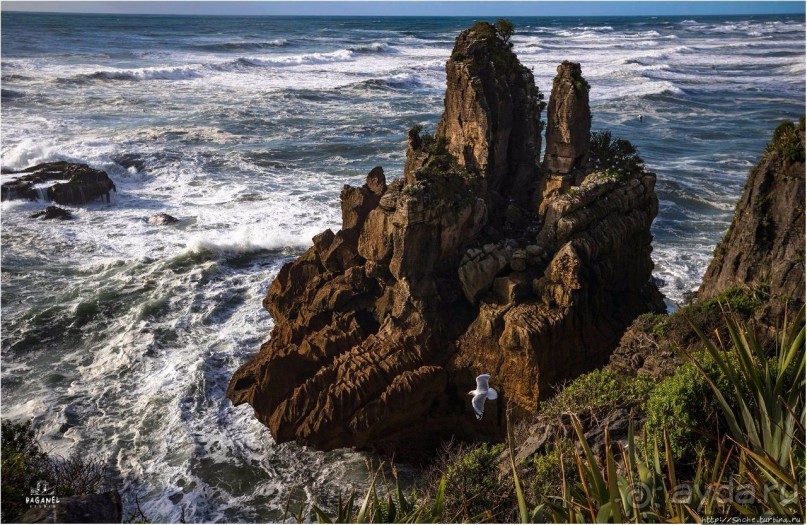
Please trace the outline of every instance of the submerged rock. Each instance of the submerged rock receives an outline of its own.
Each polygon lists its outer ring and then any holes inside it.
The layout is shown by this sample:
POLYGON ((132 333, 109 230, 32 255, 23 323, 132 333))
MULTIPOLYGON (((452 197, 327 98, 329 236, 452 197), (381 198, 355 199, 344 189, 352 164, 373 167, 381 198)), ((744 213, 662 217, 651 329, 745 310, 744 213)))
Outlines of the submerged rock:
MULTIPOLYGON (((279 443, 292 440, 321 449, 355 446, 407 453, 428 453, 446 438, 503 437, 505 406, 512 405, 516 416, 533 412, 557 383, 604 364, 626 326, 640 313, 663 308, 660 295, 649 279, 652 270, 650 225, 658 210, 654 174, 640 170, 617 178, 581 171, 581 184, 572 192, 543 196, 545 173, 540 167, 540 96, 531 76, 490 24, 480 23, 460 34, 446 67, 448 80, 444 113, 434 137, 410 130, 404 179, 382 184, 377 167, 362 188, 346 186, 341 193, 342 230, 321 232, 302 256, 282 267, 263 301, 276 323, 269 340, 232 378, 227 393, 234 404, 249 403, 279 443), (488 372, 501 397, 487 406, 482 425, 475 420, 466 394, 478 374, 488 372)), ((586 144, 588 125, 569 124, 569 144, 586 144)), ((588 115, 587 103, 577 114, 588 115)))
POLYGON ((163 225, 177 223, 178 219, 166 213, 158 213, 151 216, 148 220, 148 224, 155 225, 163 225))
POLYGON ((767 150, 759 162, 750 172, 731 225, 724 238, 718 245, 698 293, 700 299, 711 298, 737 284, 765 284, 772 295, 787 298, 798 308, 805 299, 805 128, 803 119, 798 127, 786 122, 777 129, 767 150))
POLYGON ((2 200, 18 199, 54 201, 59 204, 72 205, 85 204, 104 196, 109 203, 110 198, 110 191, 116 191, 115 185, 105 172, 91 168, 84 164, 77 164, 63 161, 40 164, 18 172, 24 174, 12 181, 4 183, 0 187, 1 196, 2 200), (48 186, 47 183, 58 181, 48 186))
POLYGON ((55 206, 48 206, 45 210, 32 214, 29 218, 40 218, 43 220, 50 220, 54 219, 63 220, 69 220, 73 218, 72 213, 68 210, 55 206))

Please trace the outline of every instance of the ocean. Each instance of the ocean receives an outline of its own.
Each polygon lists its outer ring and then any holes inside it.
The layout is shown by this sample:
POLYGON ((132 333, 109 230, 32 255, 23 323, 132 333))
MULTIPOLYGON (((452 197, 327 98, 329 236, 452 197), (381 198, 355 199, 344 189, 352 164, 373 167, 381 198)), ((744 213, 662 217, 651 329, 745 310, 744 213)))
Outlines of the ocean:
MULTIPOLYGON (((414 123, 433 131, 442 111, 446 63, 456 34, 474 21, 460 18, 335 18, 58 15, 2 12, 2 169, 11 171, 49 160, 71 160, 107 171, 118 187, 111 201, 72 208, 78 220, 41 222, 27 218, 43 203, 2 202, 2 418, 32 418, 46 450, 59 455, 98 455, 115 471, 128 515, 137 501, 152 521, 277 521, 288 501, 333 502, 337 491, 366 482, 365 453, 348 450, 321 453, 292 444, 276 445, 247 405, 235 408, 223 396, 230 376, 265 341, 273 322, 260 303, 279 267, 305 250, 316 232, 340 227, 339 194, 343 184, 361 184, 370 168, 381 164, 389 178, 402 176, 406 132, 414 123), (146 218, 161 211, 181 219, 177 225, 149 226, 146 218)), ((566 59, 579 62, 591 88, 593 127, 633 141, 649 169, 658 174, 659 214, 653 225, 655 276, 671 307, 696 288, 729 222, 747 175, 779 122, 798 119, 805 111, 805 21, 801 16, 741 16, 737 17, 515 18, 514 51, 533 71, 539 88, 548 96, 557 64, 566 59)))

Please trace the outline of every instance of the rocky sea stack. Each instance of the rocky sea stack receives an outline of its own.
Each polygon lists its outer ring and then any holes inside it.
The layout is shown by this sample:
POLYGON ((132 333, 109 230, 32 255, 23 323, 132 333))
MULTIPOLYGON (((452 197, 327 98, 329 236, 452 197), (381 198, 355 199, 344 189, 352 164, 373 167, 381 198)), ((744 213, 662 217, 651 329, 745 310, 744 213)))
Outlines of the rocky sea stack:
POLYGON ((232 378, 227 394, 234 404, 249 403, 278 442, 295 441, 320 449, 354 446, 406 453, 428 451, 446 438, 500 438, 504 433, 504 411, 511 406, 515 416, 533 413, 558 383, 604 364, 627 326, 641 313, 662 309, 661 296, 651 281, 651 224, 658 211, 654 174, 646 172, 629 143, 596 133, 591 141, 588 87, 578 63, 560 64, 548 104, 546 158, 540 160, 542 98, 530 70, 520 64, 507 42, 491 24, 480 23, 459 35, 448 63, 445 110, 433 137, 414 127, 409 134, 404 178, 387 182, 380 166, 371 170, 363 187, 345 186, 341 194, 342 230, 315 235, 311 249, 281 269, 263 302, 276 323, 269 340, 232 378), (474 418, 466 392, 474 387, 474 376, 489 372, 500 399, 489 403, 481 423, 474 418))
POLYGON ((786 297, 795 309, 804 304, 805 248, 805 126, 803 117, 798 127, 791 122, 784 122, 776 129, 763 157, 749 174, 742 197, 738 203, 732 223, 722 242, 717 246, 714 257, 706 272, 698 294, 701 299, 709 299, 737 284, 756 284, 766 286, 773 297, 786 297))

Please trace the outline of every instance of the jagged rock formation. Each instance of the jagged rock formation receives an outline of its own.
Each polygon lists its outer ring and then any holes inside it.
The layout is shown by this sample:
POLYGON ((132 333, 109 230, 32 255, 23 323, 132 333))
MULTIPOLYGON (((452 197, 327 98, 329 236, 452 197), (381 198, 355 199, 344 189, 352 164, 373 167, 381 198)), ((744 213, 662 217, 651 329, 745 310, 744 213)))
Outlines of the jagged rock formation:
POLYGON ((26 174, 11 181, 2 184, 0 188, 2 200, 16 199, 39 200, 53 201, 65 205, 75 205, 88 203, 103 196, 109 203, 110 191, 116 191, 115 185, 105 172, 91 168, 84 164, 76 164, 62 161, 39 164, 25 169, 17 173, 26 174), (48 182, 59 181, 49 186, 44 187, 48 182))
MULTIPOLYGON (((556 383, 603 364, 625 328, 637 314, 660 308, 660 295, 650 283, 650 225, 657 212, 654 175, 640 170, 631 173, 597 172, 572 164, 580 184, 545 198, 543 179, 557 174, 540 169, 540 98, 532 77, 490 25, 482 23, 461 33, 446 67, 448 80, 444 114, 434 137, 410 130, 404 179, 387 183, 381 168, 374 168, 361 188, 346 186, 341 193, 342 227, 337 233, 328 230, 314 237, 312 248, 280 270, 263 303, 276 322, 269 341, 233 376, 227 394, 234 404, 249 403, 278 442, 293 440, 322 449, 355 446, 401 451, 426 450, 448 437, 502 436, 504 406, 512 403, 517 414, 534 411, 556 383), (489 372, 501 398, 487 406, 482 425, 476 422, 465 394, 480 372, 489 372)), ((579 113, 558 112, 558 126, 569 131, 569 144, 587 144, 575 135, 589 129, 564 119, 579 113)), ((567 64, 561 68, 579 71, 579 65, 567 64)))
POLYGON ((785 123, 777 129, 767 150, 760 161, 750 172, 730 228, 715 251, 715 255, 707 270, 698 293, 700 298, 710 298, 735 285, 759 283, 768 285, 772 295, 788 297, 797 307, 805 302, 805 143, 804 119, 798 129, 790 123, 785 123))

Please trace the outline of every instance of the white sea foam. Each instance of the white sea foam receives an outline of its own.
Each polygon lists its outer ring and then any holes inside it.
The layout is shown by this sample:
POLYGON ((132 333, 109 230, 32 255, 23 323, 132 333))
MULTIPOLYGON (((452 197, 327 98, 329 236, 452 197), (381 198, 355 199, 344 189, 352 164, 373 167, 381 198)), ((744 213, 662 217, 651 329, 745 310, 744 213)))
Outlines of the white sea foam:
POLYGON ((117 70, 99 71, 86 76, 93 79, 120 80, 183 80, 200 78, 202 74, 200 66, 187 66, 164 68, 147 68, 131 70, 117 70))
POLYGON ((357 52, 385 52, 390 51, 393 49, 388 43, 384 42, 370 42, 372 43, 353 46, 347 49, 350 51, 357 52))
POLYGON ((247 62, 253 65, 281 67, 317 64, 325 64, 337 62, 344 62, 354 60, 354 52, 350 50, 345 49, 327 53, 316 53, 297 55, 280 56, 273 58, 244 58, 238 60, 247 62))
POLYGON ((189 253, 212 252, 219 254, 248 254, 263 251, 306 248, 311 245, 313 236, 320 232, 320 228, 309 229, 296 234, 283 230, 267 232, 263 231, 259 232, 247 227, 242 227, 233 232, 219 232, 214 239, 207 235, 196 235, 189 240, 184 252, 189 253))

